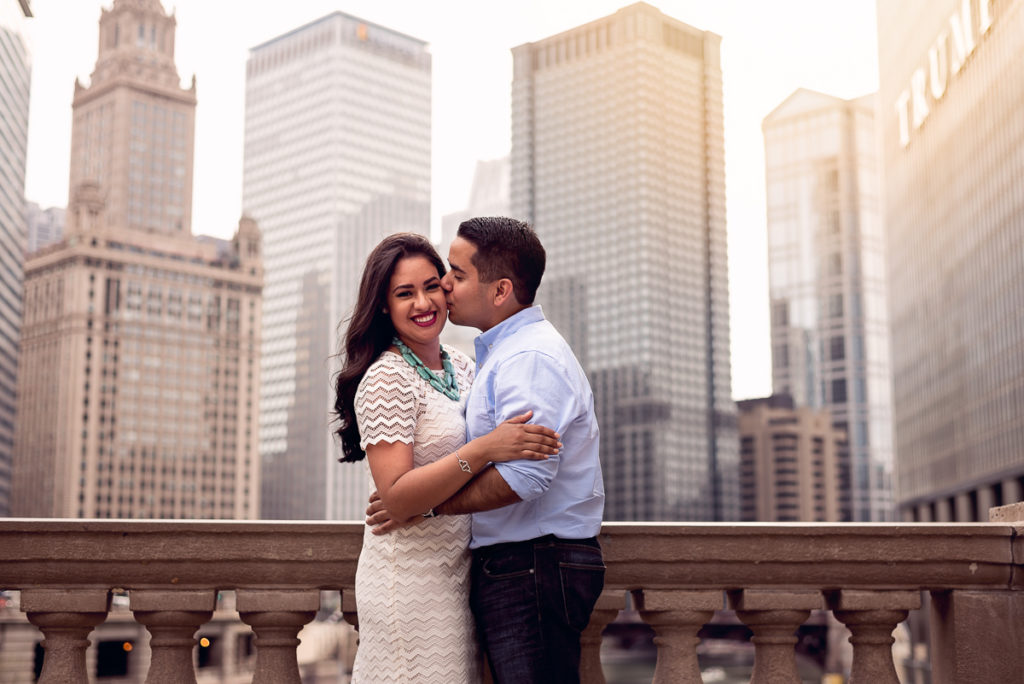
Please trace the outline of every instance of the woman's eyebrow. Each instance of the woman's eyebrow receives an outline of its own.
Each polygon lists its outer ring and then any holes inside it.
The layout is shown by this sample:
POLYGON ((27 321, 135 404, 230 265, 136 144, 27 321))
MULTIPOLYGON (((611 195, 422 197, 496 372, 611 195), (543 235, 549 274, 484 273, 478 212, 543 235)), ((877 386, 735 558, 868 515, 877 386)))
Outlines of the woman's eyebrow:
MULTIPOLYGON (((399 290, 407 288, 413 288, 415 284, 411 283, 406 283, 404 284, 400 284, 396 286, 392 289, 392 292, 396 292, 399 290)), ((434 275, 423 282, 424 285, 428 284, 434 281, 439 281, 440 279, 438 276, 434 275)))

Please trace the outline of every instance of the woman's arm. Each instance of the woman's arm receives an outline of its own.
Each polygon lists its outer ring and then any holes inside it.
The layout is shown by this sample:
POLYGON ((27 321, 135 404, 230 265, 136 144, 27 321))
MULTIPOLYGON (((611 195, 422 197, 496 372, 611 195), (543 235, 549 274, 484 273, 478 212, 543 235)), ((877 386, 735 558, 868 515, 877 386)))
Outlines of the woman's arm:
POLYGON ((368 463, 381 501, 394 520, 406 521, 430 510, 453 495, 491 462, 499 462, 517 459, 542 460, 557 452, 561 445, 555 432, 546 427, 525 423, 532 415, 531 410, 500 424, 491 432, 468 443, 454 452, 420 468, 413 468, 413 445, 400 442, 380 442, 366 446, 368 463))

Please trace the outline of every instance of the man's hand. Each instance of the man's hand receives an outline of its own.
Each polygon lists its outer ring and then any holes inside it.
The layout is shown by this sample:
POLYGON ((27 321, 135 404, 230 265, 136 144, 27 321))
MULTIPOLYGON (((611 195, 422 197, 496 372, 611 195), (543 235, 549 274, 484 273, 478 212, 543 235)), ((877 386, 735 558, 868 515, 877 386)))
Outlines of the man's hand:
POLYGON ((420 524, 425 519, 422 515, 418 515, 406 521, 393 520, 385 507, 376 490, 374 490, 369 499, 369 504, 366 510, 366 524, 370 526, 372 534, 379 535, 386 534, 401 528, 420 524))

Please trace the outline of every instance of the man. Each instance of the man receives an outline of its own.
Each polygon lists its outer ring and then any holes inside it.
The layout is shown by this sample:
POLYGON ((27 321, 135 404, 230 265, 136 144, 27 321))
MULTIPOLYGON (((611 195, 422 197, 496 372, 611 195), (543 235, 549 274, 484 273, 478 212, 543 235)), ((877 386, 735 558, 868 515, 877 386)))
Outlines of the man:
MULTIPOLYGON (((477 374, 466 404, 467 439, 483 435, 508 418, 532 410, 532 421, 559 432, 563 446, 559 454, 540 461, 519 460, 490 466, 450 499, 434 509, 435 514, 473 514, 471 606, 496 684, 579 682, 580 638, 604 584, 604 565, 597 538, 603 513, 604 489, 598 454, 599 436, 589 381, 566 342, 533 303, 545 266, 545 250, 528 224, 509 218, 473 218, 462 223, 449 251, 450 271, 442 278, 451 322, 481 329, 475 342, 477 374)), ((377 504, 368 509, 370 525, 388 518, 377 504)))

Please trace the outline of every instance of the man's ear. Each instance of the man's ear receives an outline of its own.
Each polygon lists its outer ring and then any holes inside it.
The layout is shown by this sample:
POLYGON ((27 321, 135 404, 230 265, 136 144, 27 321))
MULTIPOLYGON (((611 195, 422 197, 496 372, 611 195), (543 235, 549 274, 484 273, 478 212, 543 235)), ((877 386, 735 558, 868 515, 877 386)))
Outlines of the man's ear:
POLYGON ((505 304, 509 299, 509 298, 514 296, 514 287, 512 281, 507 278, 501 278, 495 283, 494 296, 494 302, 495 306, 499 307, 505 304))

